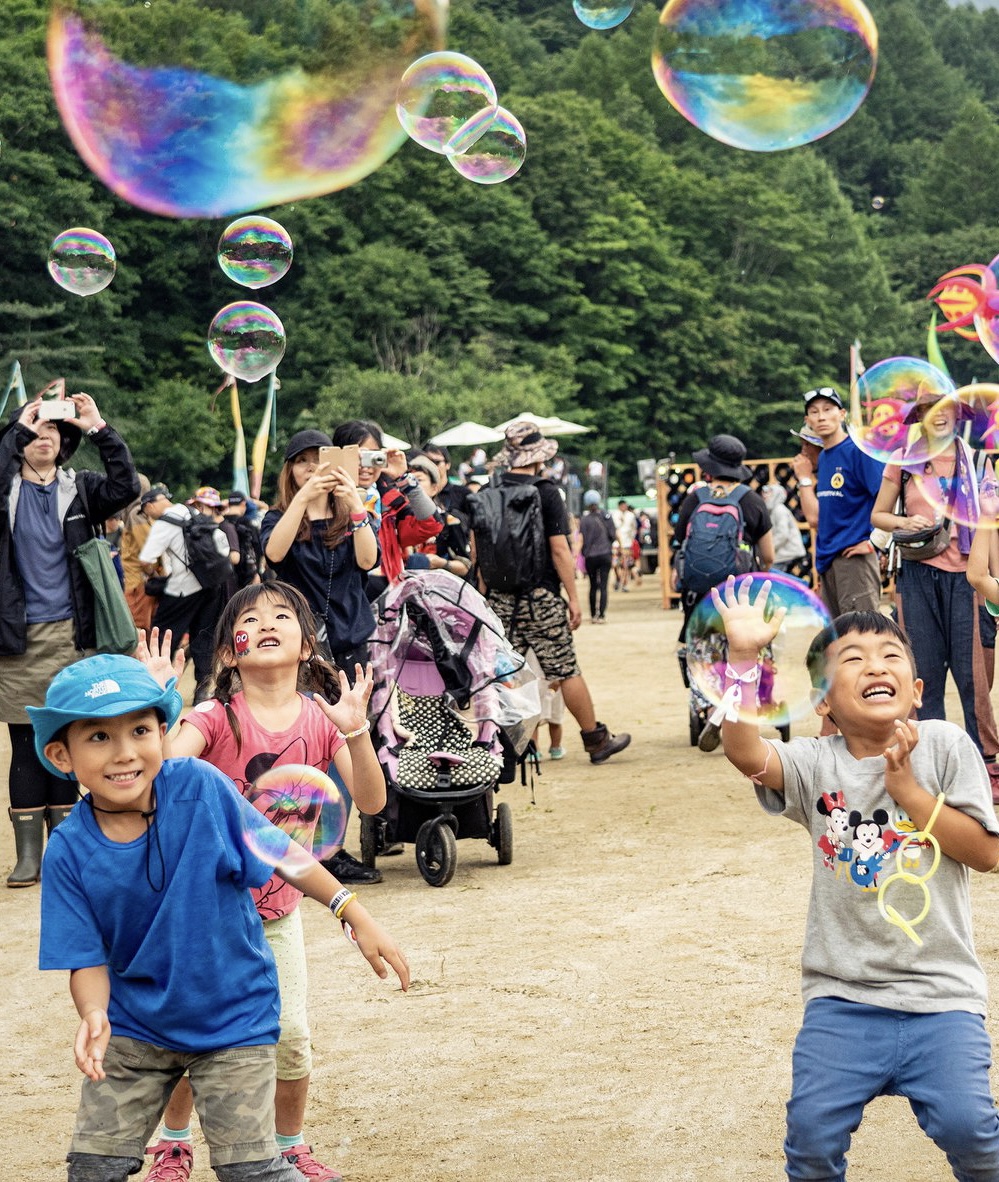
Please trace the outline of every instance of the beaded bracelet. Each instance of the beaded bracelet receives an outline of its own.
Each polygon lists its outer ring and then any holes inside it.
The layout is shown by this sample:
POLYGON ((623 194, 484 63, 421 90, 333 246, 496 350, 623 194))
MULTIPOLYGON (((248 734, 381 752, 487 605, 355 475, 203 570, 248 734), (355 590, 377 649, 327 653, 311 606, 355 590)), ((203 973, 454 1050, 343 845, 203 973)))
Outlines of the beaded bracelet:
POLYGON ((347 532, 351 534, 355 533, 366 526, 370 525, 370 520, 366 517, 360 521, 351 521, 348 526, 347 532))
POLYGON ((356 892, 344 887, 339 890, 329 902, 329 908, 335 918, 342 921, 342 915, 347 905, 353 900, 357 898, 356 892))
POLYGON ((370 730, 370 720, 365 720, 364 724, 360 727, 350 732, 342 733, 342 737, 347 740, 360 736, 366 733, 370 730))

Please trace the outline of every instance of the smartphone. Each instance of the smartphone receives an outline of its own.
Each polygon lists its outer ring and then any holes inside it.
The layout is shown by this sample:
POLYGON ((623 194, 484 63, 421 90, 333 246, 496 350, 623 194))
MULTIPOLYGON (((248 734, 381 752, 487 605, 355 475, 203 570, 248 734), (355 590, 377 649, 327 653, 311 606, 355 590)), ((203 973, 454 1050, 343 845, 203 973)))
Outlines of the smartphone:
POLYGON ((75 404, 70 400, 61 398, 43 399, 38 410, 38 418, 44 420, 66 420, 74 417, 76 409, 75 404))
POLYGON ((342 447, 319 447, 319 464, 327 464, 332 468, 342 468, 348 472, 356 484, 358 480, 359 464, 359 449, 357 445, 349 445, 342 447))

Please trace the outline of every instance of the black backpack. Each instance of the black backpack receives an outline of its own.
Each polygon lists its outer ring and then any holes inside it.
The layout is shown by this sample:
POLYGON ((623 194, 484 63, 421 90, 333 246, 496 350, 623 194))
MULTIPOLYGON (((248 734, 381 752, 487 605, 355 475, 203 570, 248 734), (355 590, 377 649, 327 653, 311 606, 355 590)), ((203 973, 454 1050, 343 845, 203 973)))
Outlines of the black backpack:
POLYGON ((688 522, 687 534, 677 558, 678 583, 681 589, 702 596, 729 576, 752 570, 752 549, 743 542, 744 520, 740 502, 749 489, 740 483, 723 497, 714 496, 710 487, 699 488, 695 493, 698 503, 688 522))
POLYGON ((468 498, 469 523, 475 538, 475 552, 477 568, 488 590, 511 594, 527 592, 542 585, 547 549, 540 494, 535 484, 502 485, 485 487, 468 498))
POLYGON ((187 553, 187 567, 197 580, 203 589, 212 589, 220 587, 233 575, 234 569, 229 556, 229 545, 226 539, 226 552, 220 554, 216 546, 215 534, 226 537, 212 517, 193 511, 187 519, 165 513, 161 519, 181 528, 187 553))

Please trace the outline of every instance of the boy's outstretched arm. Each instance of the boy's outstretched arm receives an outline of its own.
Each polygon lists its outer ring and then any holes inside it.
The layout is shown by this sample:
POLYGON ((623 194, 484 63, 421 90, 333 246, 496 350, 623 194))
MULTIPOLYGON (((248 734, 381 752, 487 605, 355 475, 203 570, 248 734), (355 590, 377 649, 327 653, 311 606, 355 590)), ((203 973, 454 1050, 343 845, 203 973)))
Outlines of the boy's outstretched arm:
POLYGON ((722 619, 728 641, 728 661, 726 685, 740 685, 742 699, 738 721, 723 721, 721 730, 725 755, 740 772, 760 784, 775 791, 783 791, 783 770, 772 744, 762 739, 755 721, 757 710, 756 692, 758 683, 755 679, 746 681, 759 667, 760 650, 766 647, 777 634, 787 611, 780 607, 769 620, 765 616, 765 608, 771 584, 766 581, 752 602, 750 597, 751 581, 748 577, 738 581, 731 575, 724 585, 711 590, 713 602, 722 619))
POLYGON ((101 965, 73 970, 70 976, 70 992, 81 1020, 74 1044, 74 1055, 77 1066, 90 1079, 97 1082, 105 1078, 103 1063, 111 1032, 107 1014, 107 1007, 110 997, 110 983, 106 965, 101 965))
MULTIPOLYGON (((380 979, 389 976, 385 961, 396 971, 403 991, 407 990, 410 982, 410 971, 406 957, 395 941, 353 896, 335 917, 347 922, 353 930, 359 949, 380 979)), ((336 895, 344 889, 337 879, 296 842, 290 840, 288 854, 276 868, 275 872, 306 895, 327 907, 336 895)))

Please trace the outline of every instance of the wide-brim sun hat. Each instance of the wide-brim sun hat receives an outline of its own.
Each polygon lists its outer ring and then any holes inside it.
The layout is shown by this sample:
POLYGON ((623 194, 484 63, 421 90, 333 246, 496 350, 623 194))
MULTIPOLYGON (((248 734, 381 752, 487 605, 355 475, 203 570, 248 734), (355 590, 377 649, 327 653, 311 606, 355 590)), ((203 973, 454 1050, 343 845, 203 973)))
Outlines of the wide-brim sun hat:
POLYGON ((107 654, 100 654, 76 662, 61 670, 49 684, 43 707, 25 707, 34 729, 36 754, 46 770, 65 779, 75 778, 60 771, 44 756, 44 748, 64 728, 75 721, 116 717, 139 710, 154 709, 171 728, 183 711, 183 700, 176 688, 176 678, 171 678, 165 688, 156 681, 141 662, 132 657, 107 654))
POLYGON ((293 435, 289 441, 285 451, 285 462, 290 461, 303 452, 310 449, 333 446, 332 439, 325 433, 316 429, 304 429, 293 435))
POLYGON ((804 442, 818 447, 822 447, 822 438, 806 426, 802 426, 802 428, 798 430, 791 429, 789 433, 804 442))
POLYGON ((927 389, 920 389, 917 393, 916 400, 910 405, 905 414, 902 421, 908 425, 921 421, 922 417, 931 409, 941 402, 947 400, 953 403, 957 409, 957 421, 970 421, 974 419, 974 409, 961 399, 957 397, 956 392, 941 392, 937 390, 927 389))
POLYGON ((751 478, 752 470, 743 463, 746 455, 746 447, 737 437, 720 433, 709 440, 706 448, 693 452, 693 460, 704 472, 713 477, 744 482, 751 478))
POLYGON ((203 486, 198 488, 192 496, 191 501, 195 503, 199 503, 216 508, 221 507, 222 503, 222 499, 218 490, 210 486, 203 486))
POLYGON ((496 455, 495 460, 500 464, 509 468, 527 467, 539 463, 546 463, 558 452, 558 441, 545 437, 536 424, 528 420, 518 420, 508 426, 505 431, 505 441, 503 449, 496 455))

